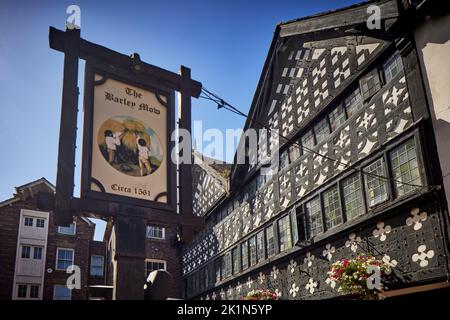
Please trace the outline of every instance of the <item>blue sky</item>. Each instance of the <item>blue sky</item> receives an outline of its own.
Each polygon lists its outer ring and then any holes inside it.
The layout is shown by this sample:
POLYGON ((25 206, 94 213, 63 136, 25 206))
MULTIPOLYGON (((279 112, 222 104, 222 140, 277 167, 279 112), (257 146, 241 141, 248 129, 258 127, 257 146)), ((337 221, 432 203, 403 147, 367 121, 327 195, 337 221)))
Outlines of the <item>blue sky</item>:
MULTIPOLYGON (((349 5, 360 1, 343 0, 287 1, 192 1, 87 1, 40 1, 2 0, 0 4, 0 195, 0 201, 11 197, 14 187, 44 177, 55 184, 63 67, 63 54, 50 49, 48 45, 48 26, 64 29, 67 5, 76 4, 81 7, 81 34, 83 38, 126 54, 139 53, 142 60, 175 72, 181 64, 192 68, 192 77, 243 111, 248 111, 275 28, 277 23, 349 5)), ((193 99, 192 120, 202 120, 204 129, 217 128, 223 131, 227 128, 241 128, 244 122, 243 118, 216 107, 207 101, 193 99)), ((81 90, 80 105, 81 111, 84 63, 80 63, 79 85, 81 90)), ((104 223, 98 223, 96 238, 100 238, 104 228, 104 223)), ((79 194, 79 169, 76 173, 76 195, 79 194)), ((79 132, 77 146, 81 151, 81 132, 79 132)), ((80 111, 78 128, 82 128, 82 115, 80 111)), ((80 154, 77 154, 77 168, 80 168, 80 154)), ((232 159, 233 155, 225 155, 226 160, 232 159)))

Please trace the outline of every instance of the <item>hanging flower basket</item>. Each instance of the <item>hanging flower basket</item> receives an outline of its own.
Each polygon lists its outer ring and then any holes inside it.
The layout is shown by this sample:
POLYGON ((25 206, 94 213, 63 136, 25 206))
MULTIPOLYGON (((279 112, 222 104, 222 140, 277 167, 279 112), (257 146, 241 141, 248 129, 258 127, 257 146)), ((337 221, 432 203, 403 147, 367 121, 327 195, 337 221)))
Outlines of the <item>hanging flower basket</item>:
POLYGON ((278 296, 275 292, 268 290, 252 290, 242 297, 241 300, 278 300, 278 296))
MULTIPOLYGON (((389 264, 382 260, 377 259, 371 255, 359 255, 358 257, 351 259, 343 259, 332 264, 328 276, 331 280, 335 282, 338 287, 338 292, 351 295, 353 298, 370 300, 383 298, 381 294, 385 288, 383 285, 386 275, 391 273, 391 268, 389 264), (380 272, 380 287, 370 289, 367 281, 369 277, 374 276, 374 272, 370 272, 373 267, 379 268, 380 272)), ((369 278, 369 282, 373 281, 369 278)))

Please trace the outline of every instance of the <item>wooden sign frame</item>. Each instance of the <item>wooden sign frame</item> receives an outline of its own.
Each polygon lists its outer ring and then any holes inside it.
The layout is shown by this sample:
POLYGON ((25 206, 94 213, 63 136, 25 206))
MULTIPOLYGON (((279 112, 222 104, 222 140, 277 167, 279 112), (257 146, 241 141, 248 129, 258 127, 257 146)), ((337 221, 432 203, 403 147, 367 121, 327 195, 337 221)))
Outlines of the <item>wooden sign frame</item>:
POLYGON ((171 152, 175 146, 175 142, 171 140, 171 135, 175 127, 174 123, 175 101, 175 90, 163 86, 132 72, 132 69, 122 69, 117 67, 100 65, 88 61, 85 68, 84 111, 83 144, 82 169, 81 178, 81 197, 88 199, 95 199, 115 202, 169 211, 172 213, 176 211, 176 166, 171 160, 171 152), (118 81, 126 85, 130 85, 165 97, 167 102, 165 103, 166 111, 166 141, 167 183, 167 203, 160 202, 113 194, 103 191, 95 191, 91 190, 90 186, 93 182, 98 185, 100 190, 104 189, 102 185, 97 180, 92 177, 92 159, 94 130, 93 126, 94 108, 94 96, 95 86, 102 83, 97 83, 94 78, 96 74, 103 77, 102 82, 110 79, 118 81))

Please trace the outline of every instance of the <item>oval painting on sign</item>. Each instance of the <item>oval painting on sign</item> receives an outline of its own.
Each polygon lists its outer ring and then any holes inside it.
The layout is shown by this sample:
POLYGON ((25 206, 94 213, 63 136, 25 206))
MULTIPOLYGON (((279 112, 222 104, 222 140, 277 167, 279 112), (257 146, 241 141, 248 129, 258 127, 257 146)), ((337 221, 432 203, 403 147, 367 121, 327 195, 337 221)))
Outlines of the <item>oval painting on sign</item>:
POLYGON ((125 174, 132 176, 145 176, 154 173, 160 166, 163 159, 163 153, 161 143, 159 138, 151 127, 145 125, 140 121, 134 118, 125 116, 115 116, 107 120, 101 125, 97 134, 97 142, 104 159, 115 169, 125 174))

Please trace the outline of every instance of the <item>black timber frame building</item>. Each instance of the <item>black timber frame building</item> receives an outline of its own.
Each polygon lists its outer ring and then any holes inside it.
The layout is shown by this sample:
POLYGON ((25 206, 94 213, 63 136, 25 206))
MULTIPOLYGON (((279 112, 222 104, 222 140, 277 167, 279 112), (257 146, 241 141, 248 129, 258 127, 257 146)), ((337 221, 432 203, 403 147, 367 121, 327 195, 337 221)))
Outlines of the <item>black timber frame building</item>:
MULTIPOLYGON (((272 289, 284 299, 326 299, 341 296, 327 272, 334 261, 369 252, 393 266, 393 280, 385 295, 448 287, 449 271, 449 219, 432 122, 413 34, 415 25, 424 15, 445 9, 438 1, 406 1, 384 0, 367 2, 338 10, 279 24, 276 29, 249 114, 245 129, 255 127, 255 123, 263 123, 294 142, 280 139, 280 170, 270 178, 261 174, 261 150, 248 156, 259 160, 257 165, 233 165, 230 174, 230 189, 216 195, 208 209, 197 204, 205 202, 200 191, 194 199, 206 221, 206 227, 192 242, 183 248, 182 265, 185 299, 238 299, 252 289, 272 289), (367 24, 367 8, 375 3, 381 10, 381 29, 368 29, 367 24)), ((207 183, 218 184, 213 175, 207 183)), ((266 140, 264 148, 273 151, 266 140)))

